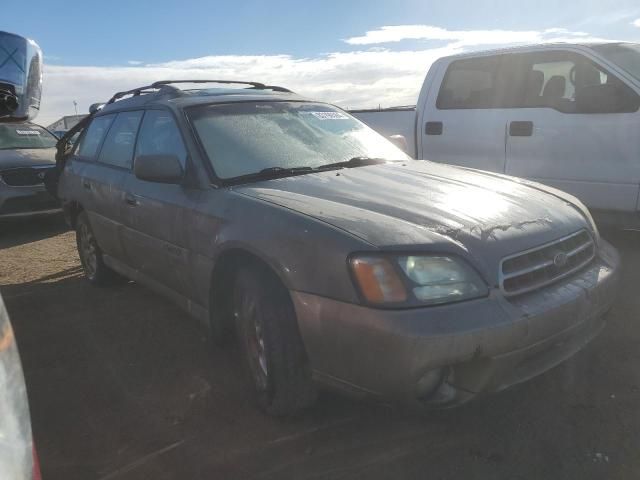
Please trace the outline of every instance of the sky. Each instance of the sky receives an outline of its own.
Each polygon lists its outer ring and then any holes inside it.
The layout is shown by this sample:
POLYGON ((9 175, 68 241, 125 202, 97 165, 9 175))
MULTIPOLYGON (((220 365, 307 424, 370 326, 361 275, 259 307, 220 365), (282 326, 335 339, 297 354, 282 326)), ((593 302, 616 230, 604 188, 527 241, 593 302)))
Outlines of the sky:
POLYGON ((32 0, 16 8, 13 16, 0 16, 0 29, 35 39, 44 51, 43 99, 37 122, 46 126, 64 115, 75 113, 74 100, 80 113, 86 112, 90 104, 107 100, 114 92, 129 89, 163 79, 200 78, 249 80, 285 86, 303 95, 349 108, 361 108, 415 104, 425 74, 433 61, 442 56, 465 51, 553 41, 619 40, 640 42, 640 2, 636 0, 570 0, 537 0, 530 2, 507 0, 446 1, 416 0, 303 0, 240 1, 172 0, 80 0, 32 0))

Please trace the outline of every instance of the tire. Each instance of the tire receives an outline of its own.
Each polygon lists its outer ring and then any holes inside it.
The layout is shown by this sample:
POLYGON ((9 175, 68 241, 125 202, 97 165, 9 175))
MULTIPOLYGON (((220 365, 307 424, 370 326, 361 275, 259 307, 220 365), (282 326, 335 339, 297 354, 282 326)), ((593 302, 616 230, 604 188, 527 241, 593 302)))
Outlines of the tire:
POLYGON ((82 211, 78 216, 76 223, 76 240, 78 252, 83 270, 86 277, 92 285, 104 286, 122 283, 127 280, 105 265, 102 252, 94 235, 86 212, 82 211))
POLYGON ((235 323, 242 355, 255 391, 259 408, 267 414, 275 416, 291 416, 313 405, 316 399, 316 390, 312 379, 311 370, 304 346, 298 330, 296 315, 288 292, 274 276, 261 269, 243 267, 236 276, 233 300, 235 323))

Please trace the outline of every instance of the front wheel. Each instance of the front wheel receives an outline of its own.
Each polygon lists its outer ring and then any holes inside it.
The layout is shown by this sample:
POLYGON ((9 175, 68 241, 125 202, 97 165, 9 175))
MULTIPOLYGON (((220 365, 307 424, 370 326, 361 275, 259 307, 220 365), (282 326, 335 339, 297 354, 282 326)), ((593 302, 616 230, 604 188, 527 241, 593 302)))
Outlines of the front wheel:
POLYGON ((87 214, 83 211, 79 215, 76 222, 76 240, 78 252, 84 273, 89 282, 95 285, 111 285, 125 280, 121 276, 112 270, 104 263, 102 252, 98 244, 90 224, 87 214))
POLYGON ((288 292, 274 276, 257 268, 243 268, 237 273, 234 294, 234 317, 241 350, 251 379, 257 395, 258 405, 264 412, 276 416, 285 416, 294 414, 312 405, 316 398, 316 390, 311 377, 311 370, 304 346, 298 330, 296 315, 288 292))

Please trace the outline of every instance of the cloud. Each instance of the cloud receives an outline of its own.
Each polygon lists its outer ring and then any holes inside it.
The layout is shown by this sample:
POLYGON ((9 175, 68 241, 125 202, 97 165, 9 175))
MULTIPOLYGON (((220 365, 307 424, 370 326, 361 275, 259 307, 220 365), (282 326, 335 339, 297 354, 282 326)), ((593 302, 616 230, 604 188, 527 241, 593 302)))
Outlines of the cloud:
POLYGON ((307 97, 334 103, 350 108, 364 107, 381 104, 385 106, 415 103, 424 77, 430 65, 439 57, 459 52, 459 49, 441 48, 425 50, 396 52, 387 50, 346 52, 333 53, 312 58, 298 58, 288 55, 249 56, 239 55, 210 56, 141 66, 106 67, 45 65, 43 79, 44 84, 41 111, 36 121, 46 125, 67 114, 73 113, 73 99, 78 100, 78 111, 86 111, 92 103, 108 100, 115 92, 130 89, 164 79, 230 79, 259 81, 265 83, 285 86, 307 97))
POLYGON ((216 55, 151 64, 138 64, 136 60, 128 61, 129 66, 102 67, 92 66, 66 66, 45 64, 42 109, 36 121, 46 125, 74 111, 72 100, 78 100, 78 111, 88 111, 89 105, 109 99, 115 92, 130 89, 164 79, 229 79, 258 81, 269 84, 285 86, 307 97, 334 103, 346 108, 359 108, 415 104, 426 72, 437 58, 489 45, 506 45, 547 41, 586 41, 594 39, 584 32, 575 32, 562 28, 555 28, 539 31, 516 31, 498 30, 476 31, 453 31, 431 26, 410 25, 408 26, 384 27, 347 40, 351 45, 376 45, 355 51, 337 52, 310 57, 295 57, 291 55, 216 55), (398 41, 408 38, 427 38, 445 39, 444 47, 407 50, 393 50, 375 44, 398 41))
POLYGON ((368 31, 362 36, 358 36, 345 39, 344 42, 351 45, 375 45, 398 42, 405 40, 418 40, 447 41, 449 46, 455 48, 474 46, 552 42, 569 38, 582 40, 590 36, 584 32, 573 32, 563 28, 550 28, 542 31, 532 30, 519 31, 509 30, 452 30, 430 25, 398 25, 394 26, 383 26, 378 29, 368 31))
POLYGON ((127 63, 128 64, 133 66, 142 65, 144 62, 137 60, 128 60, 127 63))
POLYGON ((637 19, 630 23, 634 26, 640 28, 640 18, 637 19))

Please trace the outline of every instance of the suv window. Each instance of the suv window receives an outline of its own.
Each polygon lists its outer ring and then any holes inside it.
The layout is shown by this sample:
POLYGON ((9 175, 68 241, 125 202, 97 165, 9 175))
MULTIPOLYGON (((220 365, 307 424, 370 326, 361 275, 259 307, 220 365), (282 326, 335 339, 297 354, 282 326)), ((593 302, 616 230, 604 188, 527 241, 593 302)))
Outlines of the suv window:
POLYGON ((114 114, 97 117, 93 120, 80 140, 77 152, 78 156, 89 158, 94 158, 115 116, 114 114))
POLYGON ((143 115, 143 111, 133 111, 131 112, 122 112, 118 114, 109 131, 106 139, 100 153, 99 162, 124 168, 131 168, 135 143, 136 135, 143 115))
POLYGON ((518 77, 520 95, 517 103, 519 108, 551 108, 564 113, 620 113, 637 111, 640 101, 640 97, 629 87, 616 77, 584 56, 571 52, 551 51, 520 54, 514 57, 519 57, 520 73, 518 77))
POLYGON ((449 66, 443 80, 437 100, 437 109, 476 109, 499 108, 495 93, 496 93, 497 74, 499 69, 501 56, 492 56, 453 61, 449 66))
POLYGON ((184 169, 186 162, 187 152, 182 139, 180 132, 171 113, 167 111, 157 110, 148 110, 144 117, 140 131, 136 151, 136 157, 143 155, 166 154, 176 155, 184 169))

